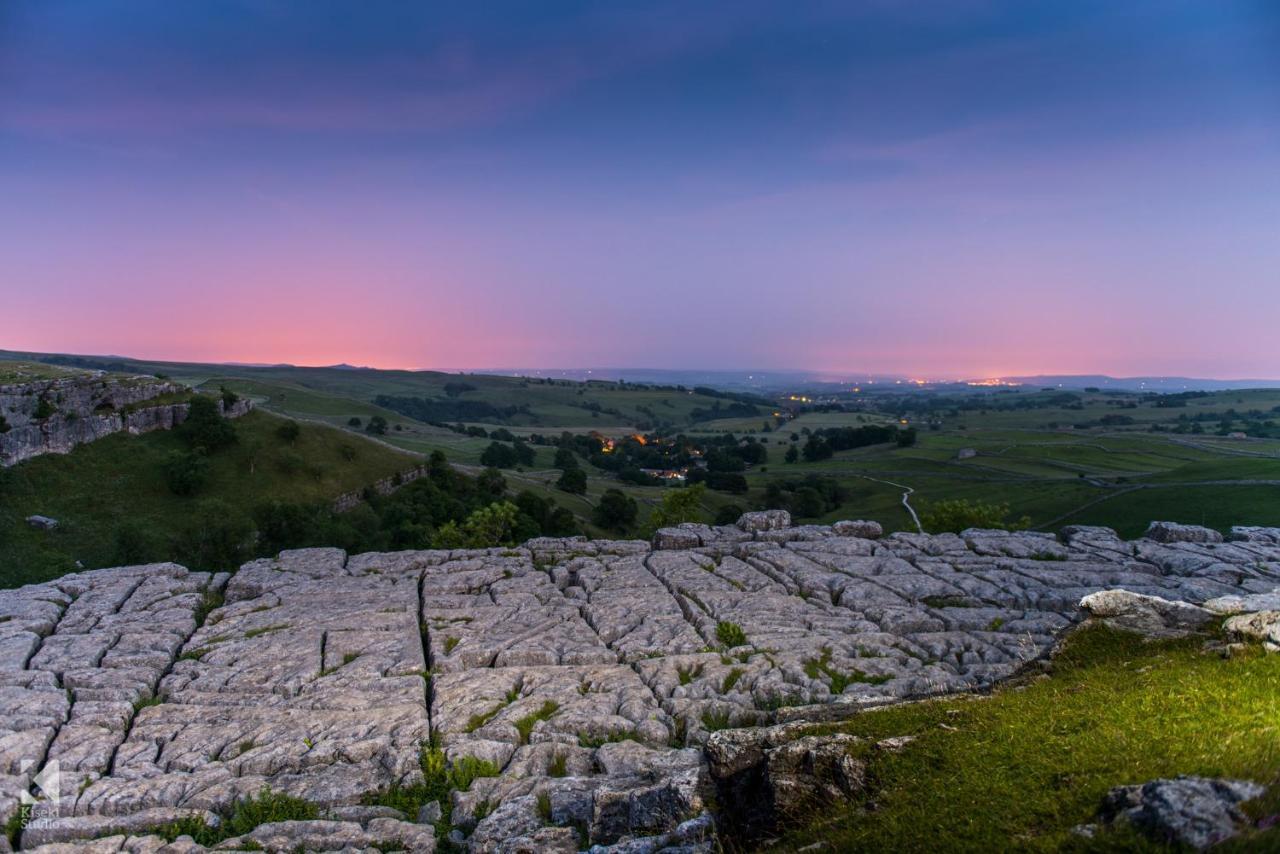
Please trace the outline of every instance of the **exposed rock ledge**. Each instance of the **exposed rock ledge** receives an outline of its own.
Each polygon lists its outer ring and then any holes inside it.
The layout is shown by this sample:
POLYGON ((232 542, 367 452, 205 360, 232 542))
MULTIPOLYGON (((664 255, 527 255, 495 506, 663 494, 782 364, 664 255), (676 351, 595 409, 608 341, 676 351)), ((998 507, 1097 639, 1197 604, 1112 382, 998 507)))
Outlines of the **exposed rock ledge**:
MULTIPOLYGON (((791 527, 778 516, 750 516, 734 527, 684 526, 659 532, 656 543, 542 539, 508 550, 347 555, 334 549, 301 550, 248 564, 233 575, 194 573, 172 563, 86 572, 0 594, 0 822, 12 815, 42 769, 60 768, 58 811, 27 828, 22 845, 65 844, 49 851, 197 851, 185 841, 167 847, 146 829, 159 816, 218 813, 266 786, 317 803, 325 820, 262 825, 251 840, 272 850, 386 846, 432 850, 431 825, 360 803, 388 785, 419 780, 418 748, 434 734, 452 760, 471 755, 494 762, 502 772, 454 795, 453 819, 472 851, 576 850, 579 828, 600 851, 703 850, 714 844, 706 812, 714 783, 703 747, 715 730, 837 715, 904 698, 988 687, 1048 651, 1062 631, 1083 618, 1080 599, 1108 589, 1226 611, 1280 586, 1280 530, 1240 528, 1227 543, 1190 529, 1126 543, 1104 528, 1069 528, 1062 537, 974 530, 958 535, 880 535, 873 523, 791 527), (722 622, 741 626, 747 644, 721 650, 722 622), (197 627, 202 598, 213 589, 226 599, 197 627)), ((855 782, 857 770, 813 745, 800 744, 776 759, 783 768, 826 763, 855 782)))
MULTIPOLYGON (((187 391, 185 387, 147 377, 123 381, 92 375, 86 375, 28 383, 0 385, 0 415, 4 416, 9 430, 0 433, 0 466, 10 466, 47 453, 68 453, 76 447, 118 432, 137 434, 172 428, 185 420, 189 407, 186 403, 163 403, 147 406, 147 402, 164 395, 187 391), (56 410, 48 418, 35 418, 42 399, 56 410)), ((253 408, 250 400, 242 399, 227 407, 218 399, 220 413, 231 419, 245 414, 253 408)))

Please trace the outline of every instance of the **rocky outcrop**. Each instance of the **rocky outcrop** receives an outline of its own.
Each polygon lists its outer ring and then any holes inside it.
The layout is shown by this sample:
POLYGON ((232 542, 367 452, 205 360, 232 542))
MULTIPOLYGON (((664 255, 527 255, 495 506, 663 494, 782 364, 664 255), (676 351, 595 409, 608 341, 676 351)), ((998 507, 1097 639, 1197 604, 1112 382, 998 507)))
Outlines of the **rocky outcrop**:
MULTIPOLYGON (((114 850, 161 850, 165 843, 147 832, 146 809, 220 815, 264 788, 309 801, 322 813, 313 821, 260 826, 243 841, 278 850, 365 848, 376 838, 426 851, 429 826, 378 802, 387 791, 424 783, 421 749, 436 744, 447 764, 492 770, 446 797, 452 835, 474 851, 540 851, 594 845, 605 851, 708 850, 715 819, 730 824, 754 809, 764 825, 814 800, 858 797, 863 750, 889 749, 806 732, 799 722, 839 718, 873 706, 948 692, 987 689, 1050 651, 1065 630, 1089 616, 1077 604, 1098 591, 1122 590, 1162 615, 1235 596, 1244 601, 1280 587, 1280 544, 1260 534, 1224 543, 1123 541, 1106 529, 1076 529, 1059 544, 1039 535, 968 531, 963 536, 896 534, 871 540, 862 524, 776 528, 682 526, 671 530, 687 545, 543 538, 509 549, 348 554, 336 549, 305 549, 249 563, 232 574, 193 573, 172 564, 97 570, 0 593, 0 824, 15 815, 22 793, 43 792, 41 825, 28 825, 22 845, 58 840, 92 851, 85 837, 114 832, 114 850), (746 640, 725 650, 724 626, 739 628, 746 640), (716 790, 745 793, 732 803, 716 790)), ((169 851, 202 850, 187 840, 169 851)))
POLYGON ((1231 838, 1250 823, 1238 805, 1263 795, 1264 787, 1252 782, 1185 776, 1158 780, 1141 785, 1115 787, 1107 794, 1100 815, 1103 823, 1127 822, 1157 843, 1185 845, 1196 850, 1203 850, 1231 838))
POLYGON ((1161 543, 1175 543, 1179 542, 1196 543, 1221 543, 1224 539, 1221 533, 1212 529, 1204 527, 1166 522, 1153 522, 1143 536, 1161 543))
POLYGON ((718 787, 721 801, 736 805, 721 818, 727 830, 738 840, 754 840, 784 824, 794 821, 827 804, 845 802, 861 793, 866 785, 865 762, 853 755, 862 740, 849 734, 810 735, 811 723, 795 723, 762 728, 729 730, 712 733, 705 746, 709 770, 718 787))
POLYGON ((1210 610, 1187 602, 1167 600, 1161 597, 1141 594, 1122 589, 1112 589, 1090 594, 1081 600, 1080 607, 1095 617, 1117 628, 1138 632, 1153 637, 1179 637, 1198 631, 1220 617, 1210 610))
MULTIPOLYGON (((187 392, 185 387, 147 377, 123 379, 94 375, 72 377, 0 386, 0 409, 10 429, 0 434, 0 466, 9 466, 46 453, 67 453, 78 446, 122 431, 137 434, 172 428, 185 420, 189 406, 184 403, 146 404, 160 397, 187 392)), ((229 407, 218 401, 220 410, 228 418, 239 417, 252 409, 251 401, 240 399, 229 407)))

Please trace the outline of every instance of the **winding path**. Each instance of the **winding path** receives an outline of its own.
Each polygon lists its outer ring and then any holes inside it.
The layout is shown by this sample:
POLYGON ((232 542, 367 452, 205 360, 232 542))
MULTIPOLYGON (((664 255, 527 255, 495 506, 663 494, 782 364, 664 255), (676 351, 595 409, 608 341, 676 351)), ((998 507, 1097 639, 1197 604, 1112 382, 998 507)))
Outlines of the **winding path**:
POLYGON ((911 517, 919 533, 925 533, 916 512, 909 502, 909 497, 915 490, 911 487, 901 484, 864 475, 858 475, 858 476, 871 481, 887 484, 904 490, 901 501, 902 504, 911 517))

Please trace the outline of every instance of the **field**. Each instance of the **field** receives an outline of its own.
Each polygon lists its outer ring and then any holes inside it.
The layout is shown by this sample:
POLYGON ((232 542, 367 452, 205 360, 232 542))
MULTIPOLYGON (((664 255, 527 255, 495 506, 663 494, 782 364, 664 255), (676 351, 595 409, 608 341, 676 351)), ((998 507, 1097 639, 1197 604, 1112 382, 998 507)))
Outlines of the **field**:
MULTIPOLYGON (((527 380, 515 377, 335 368, 218 366, 87 359, 91 366, 129 372, 154 371, 210 391, 224 386, 255 401, 261 409, 370 438, 365 428, 373 417, 385 418, 388 429, 376 440, 418 456, 441 450, 451 462, 474 474, 491 440, 420 420, 374 401, 381 396, 422 399, 431 405, 484 404, 503 417, 441 419, 442 424, 549 437, 596 432, 613 439, 656 429, 705 441, 748 434, 765 444, 768 461, 746 469, 747 494, 707 491, 702 505, 708 519, 726 505, 748 510, 766 506, 768 490, 814 476, 840 484, 839 504, 800 521, 830 522, 842 518, 874 518, 891 531, 916 529, 902 495, 918 510, 949 498, 1009 505, 1009 519, 1028 518, 1033 528, 1052 531, 1069 524, 1108 524, 1127 536, 1138 536, 1154 518, 1224 528, 1234 524, 1280 525, 1280 438, 1226 438, 1220 418, 1243 430, 1246 418, 1259 425, 1280 406, 1280 390, 1226 391, 1174 400, 1111 392, 1074 392, 1074 402, 1056 389, 1001 391, 975 399, 973 392, 845 394, 843 411, 795 405, 797 390, 778 391, 775 402, 758 405, 759 415, 714 417, 711 408, 733 402, 674 387, 654 388, 612 383, 527 380), (874 424, 908 424, 918 430, 915 446, 880 445, 839 452, 819 462, 783 462, 788 446, 802 447, 810 432, 874 424)), ((502 471, 513 490, 528 489, 572 509, 590 535, 607 533, 591 524, 591 509, 606 489, 621 489, 641 507, 636 532, 670 488, 624 484, 610 473, 587 465, 587 493, 580 497, 557 490, 553 448, 536 444, 534 464, 502 471)))
POLYGON ((77 559, 87 568, 137 561, 133 554, 119 555, 123 531, 131 549, 142 548, 158 559, 166 554, 166 542, 189 533, 189 528, 203 512, 245 514, 257 505, 275 500, 302 502, 326 500, 417 464, 414 456, 329 428, 305 423, 295 442, 284 442, 275 432, 283 420, 268 413, 253 412, 235 421, 239 442, 209 456, 208 482, 196 497, 175 496, 167 484, 163 467, 171 454, 187 448, 179 435, 167 430, 140 435, 116 434, 79 447, 67 455, 45 455, 0 472, 0 586, 7 587, 44 580, 74 570, 77 559), (23 520, 34 513, 59 519, 58 528, 48 532, 30 529, 23 520))
MULTIPOLYGON (((1243 458, 1233 453, 1184 444, 1168 436, 1140 432, 1080 434, 1029 430, 966 430, 923 432, 914 448, 875 447, 843 452, 824 462, 770 465, 767 472, 752 473, 747 479, 761 495, 770 479, 788 479, 811 474, 836 478, 849 494, 840 508, 822 517, 823 522, 856 515, 875 519, 894 531, 914 528, 900 500, 906 487, 915 490, 909 499, 917 508, 946 499, 1007 503, 1015 516, 1028 516, 1034 529, 1055 530, 1066 524, 1099 524, 1114 527, 1125 536, 1138 536, 1154 518, 1227 528, 1234 524, 1280 525, 1280 457, 1243 458), (977 456, 958 460, 960 449, 972 449, 977 456)), ((783 450, 775 445, 771 457, 783 450)))

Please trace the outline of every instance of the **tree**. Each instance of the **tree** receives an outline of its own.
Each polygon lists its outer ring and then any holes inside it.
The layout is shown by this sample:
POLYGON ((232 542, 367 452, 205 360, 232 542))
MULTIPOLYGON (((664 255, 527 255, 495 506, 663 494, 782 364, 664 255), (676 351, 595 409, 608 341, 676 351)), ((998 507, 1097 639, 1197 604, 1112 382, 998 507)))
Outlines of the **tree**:
POLYGON ((228 410, 236 404, 239 400, 239 396, 234 392, 224 386, 219 387, 224 412, 228 410))
POLYGON ((816 434, 811 434, 802 449, 802 453, 806 461, 812 462, 824 460, 831 458, 834 452, 830 444, 823 438, 816 434))
POLYGON ((743 474, 720 472, 712 472, 707 476, 706 486, 714 490, 742 494, 748 493, 749 488, 748 484, 743 474))
POLYGON ((791 445, 786 452, 784 456, 784 462, 790 464, 798 462, 799 454, 796 445, 791 445))
POLYGON ((201 448, 211 453, 235 443, 237 438, 234 425, 222 415, 215 400, 205 395, 196 395, 190 401, 186 419, 180 427, 181 434, 193 449, 201 448))
POLYGON ((383 435, 386 433, 388 424, 384 416, 376 415, 369 419, 369 421, 365 428, 366 432, 376 435, 383 435))
POLYGON ((512 446, 495 441, 490 443, 480 457, 480 463, 486 467, 503 468, 512 468, 517 464, 518 460, 517 454, 512 446))
POLYGON ((41 396, 38 401, 37 406, 32 415, 34 420, 46 420, 56 413, 56 407, 49 401, 47 397, 41 396))
POLYGON ((490 467, 485 469, 477 476, 476 485, 481 492, 494 499, 500 498, 506 493, 507 482, 498 469, 490 467))
POLYGON ((599 503, 593 510, 593 519, 597 525, 604 528, 617 531, 624 531, 633 524, 638 513, 638 508, 635 500, 616 489, 609 489, 604 492, 599 503))
POLYGON ((929 533, 958 533, 969 528, 982 528, 1006 530, 1020 530, 1029 527, 1030 519, 1026 516, 1007 522, 1010 512, 1009 505, 959 499, 941 501, 922 507, 920 512, 921 524, 929 533))
POLYGON ((650 486, 656 484, 656 479, 642 471, 638 467, 632 466, 628 466, 618 472, 618 479, 622 482, 642 486, 650 486))
POLYGON ((173 451, 164 465, 164 475, 170 491, 179 496, 191 496, 200 490, 208 479, 208 464, 204 454, 198 450, 187 452, 173 451))
POLYGON ((912 427, 907 429, 898 431, 896 438, 897 447, 910 447, 915 445, 917 438, 917 433, 916 428, 912 427))
POLYGON ((249 518, 224 501, 210 500, 200 504, 179 532, 175 543, 178 560, 189 568, 207 571, 234 571, 249 557, 253 526, 249 518))
POLYGON ((359 417, 353 416, 347 422, 348 426, 357 428, 362 426, 362 421, 359 417))
POLYGON ((276 434, 278 438, 287 443, 292 444, 296 442, 300 435, 301 431, 300 425, 295 420, 286 420, 276 428, 276 434))
POLYGON ((477 390, 475 386, 464 382, 450 382, 445 384, 444 389, 447 396, 451 398, 456 398, 465 392, 477 390))
POLYGON ((451 521, 442 526, 437 532, 433 542, 434 548, 487 548, 511 544, 519 510, 513 503, 505 502, 494 503, 473 512, 461 525, 451 521))
POLYGON ((565 470, 557 481, 557 487, 566 492, 573 494, 585 494, 587 486, 587 476, 585 472, 578 468, 565 470))
POLYGON ((579 467, 578 460, 571 448, 562 446, 556 450, 554 462, 554 467, 562 470, 575 469, 579 467))
POLYGON ((699 484, 670 492, 665 496, 659 506, 652 511, 649 521, 650 527, 654 529, 673 526, 689 522, 697 522, 702 520, 701 502, 705 494, 706 486, 699 484))

